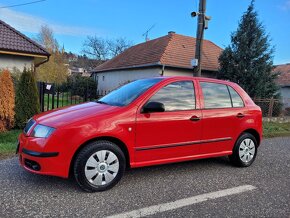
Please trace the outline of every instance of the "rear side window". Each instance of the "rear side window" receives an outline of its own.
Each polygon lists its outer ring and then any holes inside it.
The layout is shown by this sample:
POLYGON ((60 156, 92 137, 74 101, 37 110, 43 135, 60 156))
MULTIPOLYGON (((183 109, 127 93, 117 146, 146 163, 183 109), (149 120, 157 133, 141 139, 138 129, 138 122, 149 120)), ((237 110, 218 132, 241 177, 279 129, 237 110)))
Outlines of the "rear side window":
POLYGON ((204 100, 204 107, 205 109, 222 108, 231 108, 232 106, 230 95, 228 89, 226 85, 222 84, 213 83, 205 82, 200 82, 203 94, 204 100))
POLYGON ((228 86, 232 101, 233 107, 244 107, 244 103, 241 97, 240 96, 232 87, 228 86))
POLYGON ((175 82, 168 85, 160 89, 156 94, 152 96, 149 102, 158 102, 163 103, 165 107, 165 111, 173 111, 186 110, 190 110, 195 109, 195 96, 193 82, 191 81, 182 81, 178 82, 175 82))

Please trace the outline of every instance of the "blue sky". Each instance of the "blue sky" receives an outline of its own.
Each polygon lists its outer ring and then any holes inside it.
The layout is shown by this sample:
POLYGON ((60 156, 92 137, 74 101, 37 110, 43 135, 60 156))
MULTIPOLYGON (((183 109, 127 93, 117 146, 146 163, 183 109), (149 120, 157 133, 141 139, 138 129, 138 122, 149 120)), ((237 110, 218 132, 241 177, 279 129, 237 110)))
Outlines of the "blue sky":
MULTIPOLYGON (((106 38, 124 37, 136 44, 144 41, 143 33, 151 26, 155 23, 155 27, 150 31, 149 36, 151 39, 166 35, 168 31, 174 31, 177 33, 190 36, 196 36, 196 19, 190 18, 190 12, 198 9, 198 0, 81 0, 47 0, 39 3, 23 6, 4 9, 0 9, 0 19, 1 19, 32 38, 37 34, 41 25, 46 24, 52 28, 60 45, 64 45, 66 51, 71 51, 76 53, 80 53, 82 49, 82 45, 87 35, 94 35, 106 38)), ((272 40, 271 42, 275 49, 274 64, 290 63, 290 0, 256 0, 255 6, 259 16, 272 40)), ((223 48, 230 43, 230 34, 237 29, 239 19, 246 10, 251 0, 207 0, 207 14, 213 17, 209 24, 209 29, 205 31, 205 38, 210 40, 223 48)), ((0 0, 0 6, 25 3, 33 0, 0 0)))

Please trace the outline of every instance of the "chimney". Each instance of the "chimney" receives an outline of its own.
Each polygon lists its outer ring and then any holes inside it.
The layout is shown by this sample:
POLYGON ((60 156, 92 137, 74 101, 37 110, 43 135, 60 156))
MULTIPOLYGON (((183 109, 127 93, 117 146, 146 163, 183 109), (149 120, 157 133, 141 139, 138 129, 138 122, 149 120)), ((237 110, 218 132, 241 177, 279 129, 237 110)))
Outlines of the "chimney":
POLYGON ((169 35, 175 34, 175 31, 169 31, 168 34, 169 35))

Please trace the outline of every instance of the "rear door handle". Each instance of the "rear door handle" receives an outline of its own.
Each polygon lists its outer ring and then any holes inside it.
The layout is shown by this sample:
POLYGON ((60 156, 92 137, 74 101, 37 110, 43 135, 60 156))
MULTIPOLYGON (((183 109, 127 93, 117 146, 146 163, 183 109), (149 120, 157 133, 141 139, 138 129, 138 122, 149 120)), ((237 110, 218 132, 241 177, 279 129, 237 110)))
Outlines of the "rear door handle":
POLYGON ((190 120, 193 121, 199 121, 201 118, 195 115, 191 117, 190 120))
POLYGON ((235 116, 238 118, 242 118, 246 116, 245 115, 241 113, 239 113, 235 116))

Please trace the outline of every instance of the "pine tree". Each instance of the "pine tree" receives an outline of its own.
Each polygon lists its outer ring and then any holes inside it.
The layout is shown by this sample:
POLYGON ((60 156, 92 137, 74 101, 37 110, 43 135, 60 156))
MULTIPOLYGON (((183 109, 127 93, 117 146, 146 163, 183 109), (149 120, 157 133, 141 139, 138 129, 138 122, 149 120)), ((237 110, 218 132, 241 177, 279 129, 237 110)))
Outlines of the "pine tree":
POLYGON ((34 115, 40 112, 40 107, 39 103, 38 92, 35 80, 31 71, 26 69, 24 69, 17 86, 16 96, 15 117, 15 122, 16 120, 15 126, 19 128, 24 128, 25 125, 29 118, 30 118, 34 115))
POLYGON ((0 132, 2 132, 11 129, 14 125, 14 119, 15 111, 14 113, 15 103, 15 94, 14 89, 13 80, 9 71, 7 70, 3 70, 3 72, 0 72, 0 132))
POLYGON ((274 49, 271 47, 269 37, 265 32, 265 28, 258 19, 258 15, 254 8, 254 0, 252 1, 247 10, 241 18, 237 31, 231 35, 231 43, 222 53, 219 58, 220 65, 220 69, 218 74, 218 78, 232 81, 237 83, 253 98, 269 98, 277 95, 278 88, 275 83, 277 75, 272 72, 273 68, 273 57, 274 49))

